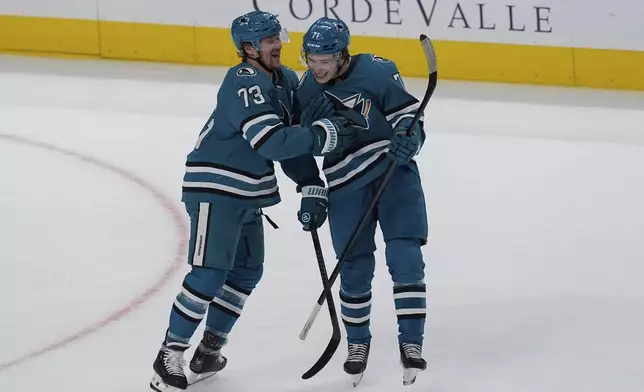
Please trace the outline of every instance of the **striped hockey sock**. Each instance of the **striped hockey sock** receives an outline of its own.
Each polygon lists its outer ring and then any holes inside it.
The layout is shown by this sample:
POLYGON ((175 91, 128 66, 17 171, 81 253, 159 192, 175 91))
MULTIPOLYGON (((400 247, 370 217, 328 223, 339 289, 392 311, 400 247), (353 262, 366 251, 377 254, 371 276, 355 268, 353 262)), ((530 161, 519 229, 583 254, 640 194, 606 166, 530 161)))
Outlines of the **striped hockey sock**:
POLYGON ((340 290, 341 310, 341 315, 347 334, 347 341, 350 343, 367 343, 371 340, 370 325, 371 301, 372 296, 371 292, 357 295, 351 295, 340 290))
POLYGON ((426 312, 426 287, 424 283, 417 283, 413 284, 394 284, 393 294, 399 329, 399 343, 412 343, 422 345, 425 324, 426 312))

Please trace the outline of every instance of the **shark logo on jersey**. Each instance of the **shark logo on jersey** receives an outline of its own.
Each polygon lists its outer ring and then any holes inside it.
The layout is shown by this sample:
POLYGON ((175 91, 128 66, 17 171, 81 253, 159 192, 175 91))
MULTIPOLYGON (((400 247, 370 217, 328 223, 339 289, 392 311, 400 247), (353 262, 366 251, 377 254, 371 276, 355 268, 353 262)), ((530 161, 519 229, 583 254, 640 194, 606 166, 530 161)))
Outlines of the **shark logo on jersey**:
POLYGON ((254 76, 258 73, 257 72, 254 68, 248 67, 243 67, 239 69, 238 69, 236 74, 238 75, 236 76, 254 76))
POLYGON ((280 119, 285 126, 291 126, 293 122, 293 118, 294 114, 290 113, 290 112, 284 103, 280 100, 279 103, 282 111, 282 115, 278 117, 280 117, 280 119))
POLYGON ((375 55, 371 55, 373 61, 375 62, 386 63, 390 63, 391 61, 383 57, 382 57, 375 55))
POLYGON ((372 104, 371 99, 363 97, 361 93, 357 93, 343 99, 326 90, 324 94, 328 96, 333 101, 336 103, 336 111, 340 105, 341 105, 349 109, 352 109, 360 114, 362 118, 349 118, 354 124, 354 126, 365 129, 369 129, 369 116, 372 104))

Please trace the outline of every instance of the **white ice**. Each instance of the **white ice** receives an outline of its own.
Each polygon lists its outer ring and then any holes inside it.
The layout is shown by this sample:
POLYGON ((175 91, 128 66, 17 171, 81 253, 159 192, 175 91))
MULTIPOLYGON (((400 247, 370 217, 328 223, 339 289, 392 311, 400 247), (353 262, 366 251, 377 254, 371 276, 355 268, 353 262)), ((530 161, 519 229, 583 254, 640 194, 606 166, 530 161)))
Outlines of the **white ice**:
MULTIPOLYGON (((372 320, 373 346, 368 371, 357 390, 383 392, 399 390, 473 392, 643 392, 644 388, 644 93, 440 81, 426 112, 428 140, 419 158, 429 211, 430 239, 424 251, 428 289, 428 310, 425 351, 428 367, 414 386, 402 388, 390 278, 385 268, 380 234, 372 320)), ((165 332, 170 307, 185 272, 186 217, 179 199, 185 158, 215 104, 218 85, 225 70, 219 68, 1 56, 0 67, 0 392, 62 391, 147 391, 152 362, 165 332)), ((340 368, 346 352, 344 341, 330 365, 310 381, 299 378, 318 358, 330 336, 330 321, 324 308, 305 343, 297 336, 321 288, 310 237, 299 228, 295 215, 300 202, 291 181, 279 172, 283 202, 265 211, 281 226, 277 231, 266 226, 267 255, 264 279, 250 299, 225 351, 230 363, 226 370, 193 391, 259 392, 352 391, 351 381, 340 368)), ((326 225, 321 233, 328 268, 332 270, 335 260, 326 225)), ((422 96, 425 81, 408 79, 411 92, 422 96)))

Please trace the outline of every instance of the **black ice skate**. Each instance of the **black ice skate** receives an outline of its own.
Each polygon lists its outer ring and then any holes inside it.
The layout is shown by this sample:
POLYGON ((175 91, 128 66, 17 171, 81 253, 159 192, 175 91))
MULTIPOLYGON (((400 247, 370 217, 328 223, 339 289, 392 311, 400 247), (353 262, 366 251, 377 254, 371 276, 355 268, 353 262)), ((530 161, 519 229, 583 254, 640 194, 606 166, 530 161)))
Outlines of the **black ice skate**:
POLYGON ((364 371, 366 370, 370 348, 370 344, 348 344, 348 356, 344 364, 344 371, 353 377, 353 386, 356 387, 362 379, 364 371))
POLYGON ((185 361, 183 356, 185 349, 172 349, 162 345, 153 365, 154 373, 153 377, 150 383, 150 387, 157 392, 173 392, 187 389, 187 380, 184 371, 185 361))
POLYGON ((211 332, 206 331, 202 340, 196 350, 190 363, 190 370, 194 373, 194 377, 190 378, 189 385, 192 385, 214 375, 223 369, 227 363, 227 358, 221 355, 221 347, 222 349, 221 339, 211 332))
POLYGON ((422 357, 422 346, 416 344, 402 343, 399 345, 400 351, 401 364, 403 367, 403 385, 409 385, 413 384, 419 371, 426 369, 427 363, 422 357))

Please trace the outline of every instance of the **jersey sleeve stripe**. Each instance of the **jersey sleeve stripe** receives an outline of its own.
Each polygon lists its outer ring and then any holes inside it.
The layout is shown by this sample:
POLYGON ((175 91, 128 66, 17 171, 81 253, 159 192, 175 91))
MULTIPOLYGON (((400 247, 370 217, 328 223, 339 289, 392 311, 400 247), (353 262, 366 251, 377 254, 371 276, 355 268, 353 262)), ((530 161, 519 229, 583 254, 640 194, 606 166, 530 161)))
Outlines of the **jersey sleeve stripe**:
MULTIPOLYGON (((415 114, 410 113, 402 115, 401 115, 392 122, 391 127, 395 129, 398 124, 402 119, 407 118, 412 118, 416 115, 415 114)), ((424 117, 422 114, 419 118, 420 123, 421 122, 424 121, 424 117)))
POLYGON ((200 147, 202 143, 205 138, 212 130, 214 126, 214 120, 212 117, 207 124, 206 128, 199 136, 195 147, 196 149, 200 148, 200 147))
POLYGON ((350 171, 344 176, 328 182, 328 187, 331 188, 336 187, 351 180, 355 176, 360 173, 366 170, 369 166, 375 162, 385 154, 389 151, 389 147, 379 151, 364 161, 364 162, 354 169, 350 171))
POLYGON ((410 102, 403 106, 394 109, 388 112, 389 114, 386 115, 386 120, 390 122, 396 118, 397 116, 409 113, 417 110, 420 106, 420 102, 416 101, 412 102, 410 102))
POLYGON ((390 140, 383 140, 373 143, 369 144, 354 152, 346 156, 343 160, 332 166, 327 168, 323 169, 324 174, 327 176, 345 167, 351 163, 355 159, 374 150, 379 149, 386 147, 390 144, 390 140))
POLYGON ((279 124, 264 127, 254 136, 250 142, 252 148, 256 151, 278 131, 284 128, 284 124, 280 122, 279 124))
POLYGON ((248 141, 247 133, 250 128, 265 121, 270 120, 276 120, 280 123, 282 122, 275 113, 271 112, 264 112, 252 116, 243 121, 240 127, 243 135, 248 141))
POLYGON ((241 123, 240 128, 242 128, 246 123, 255 119, 262 116, 266 115, 275 114, 274 111, 270 110, 263 110, 265 111, 258 112, 251 115, 244 119, 241 123))
POLYGON ((391 115, 404 109, 414 104, 419 103, 417 99, 412 97, 412 99, 406 101, 406 102, 392 108, 385 110, 384 114, 387 116, 391 115))

